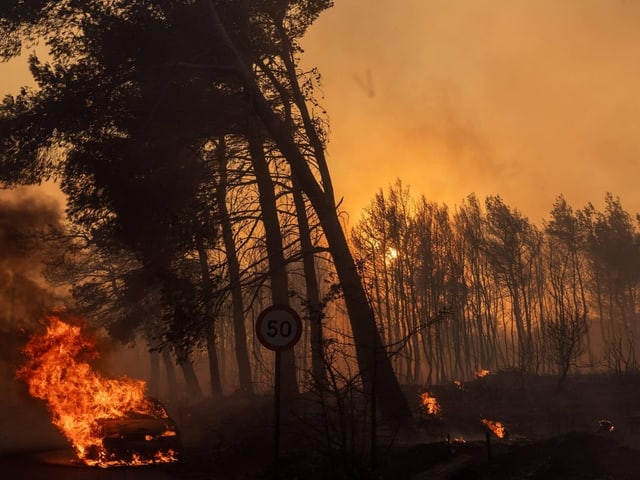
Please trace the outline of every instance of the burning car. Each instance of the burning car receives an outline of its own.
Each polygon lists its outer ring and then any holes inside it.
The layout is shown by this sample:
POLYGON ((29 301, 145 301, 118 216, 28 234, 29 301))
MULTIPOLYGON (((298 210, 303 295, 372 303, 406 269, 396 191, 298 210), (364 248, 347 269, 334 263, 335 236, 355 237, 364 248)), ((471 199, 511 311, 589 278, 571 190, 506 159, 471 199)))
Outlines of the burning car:
POLYGON ((79 461, 87 465, 103 467, 143 465, 176 461, 179 449, 180 437, 175 423, 161 404, 146 395, 146 382, 125 377, 107 378, 94 369, 88 361, 99 357, 95 340, 85 332, 81 321, 67 322, 55 315, 46 317, 47 323, 45 332, 32 335, 23 350, 26 360, 16 375, 26 381, 31 395, 45 401, 52 416, 51 420, 62 432, 72 445, 79 461))
POLYGON ((102 441, 102 445, 93 445, 88 448, 85 458, 85 463, 94 463, 101 466, 129 465, 172 462, 176 460, 181 444, 180 434, 175 421, 170 417, 162 404, 156 400, 148 400, 153 407, 145 412, 128 411, 123 417, 106 418, 96 421, 98 435, 102 441))

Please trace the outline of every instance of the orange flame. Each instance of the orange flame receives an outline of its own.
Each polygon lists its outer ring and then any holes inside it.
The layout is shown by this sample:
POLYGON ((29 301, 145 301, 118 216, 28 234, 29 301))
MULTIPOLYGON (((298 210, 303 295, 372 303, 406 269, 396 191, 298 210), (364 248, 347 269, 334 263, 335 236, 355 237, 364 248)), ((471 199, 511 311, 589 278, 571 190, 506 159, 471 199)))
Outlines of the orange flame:
POLYGON ((449 436, 447 436, 446 442, 451 445, 457 445, 464 444, 467 442, 466 441, 463 436, 454 437, 452 438, 449 436))
POLYGON ((487 376, 491 374, 491 371, 486 369, 482 369, 477 371, 476 370, 475 374, 477 378, 481 378, 487 376))
POLYGON ((441 410, 439 405, 435 397, 429 392, 426 391, 422 393, 421 392, 420 396, 423 408, 427 414, 432 415, 437 415, 441 410))
POLYGON ((505 438, 506 434, 506 430, 504 426, 501 422, 484 419, 481 419, 481 423, 483 424, 492 432, 499 438, 505 438))
POLYGON ((153 415, 158 408, 145 397, 146 382, 125 377, 118 379, 106 379, 91 368, 87 360, 98 357, 94 341, 83 333, 80 327, 71 325, 52 315, 47 317, 48 325, 45 334, 32 336, 23 350, 28 360, 16 374, 28 383, 30 395, 45 401, 52 416, 52 421, 63 433, 73 446, 79 459, 89 465, 105 466, 126 465, 139 465, 147 463, 162 463, 176 460, 174 451, 158 452, 152 460, 142 460, 139 455, 133 454, 132 459, 124 461, 109 455, 102 442, 98 420, 124 417, 128 412, 153 415))

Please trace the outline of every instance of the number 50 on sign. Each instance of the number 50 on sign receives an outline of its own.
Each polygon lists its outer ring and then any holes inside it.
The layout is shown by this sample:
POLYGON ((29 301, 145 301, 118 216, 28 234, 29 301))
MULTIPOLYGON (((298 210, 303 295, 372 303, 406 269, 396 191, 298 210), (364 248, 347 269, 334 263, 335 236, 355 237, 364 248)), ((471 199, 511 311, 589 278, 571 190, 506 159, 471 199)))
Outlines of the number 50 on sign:
POLYGON ((302 332, 302 324, 299 316, 291 307, 279 305, 274 305, 262 311, 257 320, 256 325, 256 333, 259 340, 266 348, 277 351, 281 351, 291 348, 296 344, 300 337, 302 332))

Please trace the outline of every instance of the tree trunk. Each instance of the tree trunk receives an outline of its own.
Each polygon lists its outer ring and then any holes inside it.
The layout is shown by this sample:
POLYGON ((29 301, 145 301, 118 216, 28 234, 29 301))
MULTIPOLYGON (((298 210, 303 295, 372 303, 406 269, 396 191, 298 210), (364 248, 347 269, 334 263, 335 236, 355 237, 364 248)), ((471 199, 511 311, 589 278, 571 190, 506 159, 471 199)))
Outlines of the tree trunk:
POLYGON ((182 370, 186 385, 186 392, 190 400, 198 399, 202 398, 203 394, 197 377, 191 361, 187 358, 179 364, 182 370))
POLYGON ((211 393, 214 397, 222 395, 222 389, 221 378, 215 339, 216 337, 212 327, 207 334, 207 350, 211 393))
POLYGON ((174 364, 173 359, 170 352, 166 347, 162 351, 162 357, 165 368, 166 375, 167 379, 167 395, 170 401, 175 401, 178 397, 178 387, 174 364))
POLYGON ((323 357, 323 333, 322 328, 323 308, 321 304, 311 237, 304 199, 301 192, 294 183, 293 194, 299 231, 306 290, 307 311, 309 323, 313 382, 318 389, 324 390, 326 383, 326 375, 323 357))
POLYGON ((158 398, 160 389, 159 387, 160 383, 160 356, 158 352, 154 351, 149 351, 150 367, 150 373, 148 385, 149 395, 154 398, 158 398))
POLYGON ((220 136, 216 152, 218 175, 219 182, 216 189, 217 205, 221 220, 222 235, 225 248, 232 305, 233 328, 235 344, 235 355, 238 368, 240 390, 249 394, 253 394, 253 387, 251 369, 247 345, 247 334, 245 326, 244 310, 240 274, 240 266, 236 251, 232 227, 226 199, 228 185, 226 147, 224 136, 220 136))
MULTIPOLYGON (((274 189, 267 161, 264 155, 263 143, 255 125, 250 120, 247 132, 250 155, 259 192, 259 199, 263 223, 265 230, 266 245, 269 267, 269 275, 271 286, 271 297, 274 305, 289 306, 289 288, 280 226, 274 189)), ((281 351, 281 392, 284 397, 295 397, 298 393, 296 365, 293 349, 281 351)))
POLYGON ((204 314, 208 327, 206 334, 207 342, 207 348, 211 394, 214 396, 222 395, 222 389, 218 359, 216 348, 215 319, 213 308, 213 286, 211 277, 209 271, 208 255, 202 237, 196 239, 201 272, 203 291, 204 314))

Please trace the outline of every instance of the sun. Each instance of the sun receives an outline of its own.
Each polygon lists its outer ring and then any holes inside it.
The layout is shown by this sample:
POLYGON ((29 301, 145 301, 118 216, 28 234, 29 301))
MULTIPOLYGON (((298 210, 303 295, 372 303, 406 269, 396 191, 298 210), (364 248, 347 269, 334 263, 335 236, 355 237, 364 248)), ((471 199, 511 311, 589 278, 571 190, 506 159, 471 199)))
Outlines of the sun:
POLYGON ((387 261, 392 261, 397 259, 399 255, 399 254, 398 250, 392 247, 388 247, 387 251, 385 256, 387 261))

